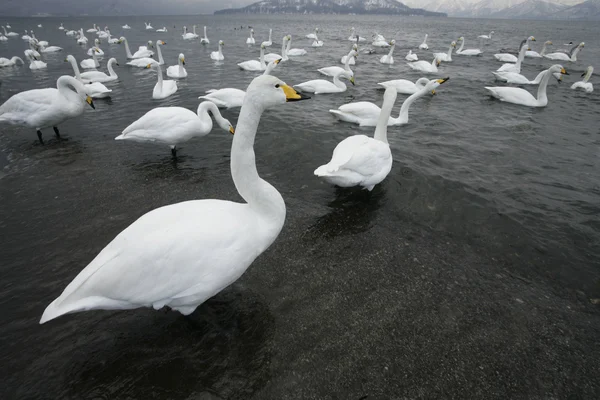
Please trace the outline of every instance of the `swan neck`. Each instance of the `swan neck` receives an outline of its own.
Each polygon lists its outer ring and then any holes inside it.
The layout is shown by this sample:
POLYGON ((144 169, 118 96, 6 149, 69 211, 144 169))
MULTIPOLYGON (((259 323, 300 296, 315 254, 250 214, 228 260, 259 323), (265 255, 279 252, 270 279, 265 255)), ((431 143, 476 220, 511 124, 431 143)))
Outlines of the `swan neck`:
POLYGON ((204 27, 204 38, 208 37, 207 36, 207 29, 205 25, 204 27))
POLYGON ((162 69, 160 65, 160 64, 157 65, 158 73, 158 82, 157 82, 161 91, 162 91, 163 83, 162 69))
POLYGON ((546 52, 547 45, 545 42, 540 53, 541 56, 544 56, 546 52))
POLYGON ((418 91, 407 98, 402 104, 398 118, 395 120, 401 124, 406 124, 409 119, 409 109, 414 102, 416 100, 424 95, 428 92, 424 87, 418 91))
POLYGON ((72 66, 77 80, 80 81, 81 81, 80 71, 78 66, 74 58, 69 58, 69 61, 72 66))
POLYGON ((260 63, 261 67, 263 70, 266 69, 266 64, 264 58, 265 54, 264 53, 264 47, 261 46, 260 55, 260 63))
POLYGON ((344 69, 348 71, 350 70, 350 69, 349 65, 350 59, 353 55, 354 50, 351 50, 346 57, 346 59, 344 65, 344 69))
POLYGON ((581 46, 578 46, 573 52, 570 59, 571 59, 572 62, 576 62, 577 60, 577 55, 581 49, 581 46))
POLYGON ((384 95, 384 100, 374 133, 374 139, 382 142, 388 144, 387 133, 388 123, 395 100, 396 100, 397 94, 396 90, 393 88, 389 88, 384 95), (391 95, 387 96, 385 95, 391 93, 391 95))
POLYGON ((109 75, 112 77, 116 77, 117 75, 113 68, 114 61, 113 63, 112 60, 109 60, 107 67, 109 72, 109 75))
POLYGON ((57 88, 60 94, 68 100, 68 101, 73 102, 83 107, 83 103, 81 100, 87 96, 84 89, 83 84, 74 78, 70 77, 62 77, 57 80, 57 88))
POLYGON ((545 71, 538 88, 537 99, 538 103, 547 103, 547 86, 552 73, 550 69, 549 69, 545 71))
POLYGON ((388 57, 391 57, 393 53, 395 46, 395 45, 396 44, 392 45, 388 54, 388 57))
POLYGON ((536 77, 533 82, 535 84, 539 84, 541 81, 545 73, 545 71, 541 71, 536 77))
POLYGON ((157 43, 157 44, 158 60, 159 64, 164 64, 164 61, 161 50, 161 44, 157 43))
POLYGON ((125 44, 126 54, 128 58, 133 58, 133 57, 130 50, 127 39, 125 38, 124 40, 125 44))
POLYGON ((458 53, 462 52, 463 48, 464 48, 465 42, 464 40, 461 41, 461 45, 460 47, 457 51, 457 53, 458 53))
POLYGON ((583 82, 586 83, 588 82, 591 77, 593 73, 593 68, 589 68, 584 77, 583 82))
POLYGON ((339 74, 335 75, 334 75, 333 79, 333 83, 339 88, 343 90, 340 91, 345 91, 347 87, 346 87, 345 83, 340 80, 339 78, 339 74))
POLYGON ((200 104, 197 112, 198 116, 202 119, 207 117, 210 119, 209 113, 212 114, 215 119, 220 125, 229 124, 222 116, 217 106, 213 102, 209 101, 205 101, 200 104))
POLYGON ((452 51, 453 51, 453 47, 451 44, 448 50, 447 57, 449 59, 451 59, 452 51))

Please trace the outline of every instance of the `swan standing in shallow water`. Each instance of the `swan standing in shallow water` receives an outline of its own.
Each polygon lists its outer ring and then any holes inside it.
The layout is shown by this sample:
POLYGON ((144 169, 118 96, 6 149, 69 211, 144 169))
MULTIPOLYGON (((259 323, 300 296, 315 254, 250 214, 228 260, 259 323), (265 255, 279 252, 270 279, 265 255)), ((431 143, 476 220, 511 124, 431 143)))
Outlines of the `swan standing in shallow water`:
POLYGON ((483 52, 479 49, 469 49, 463 50, 464 44, 465 46, 465 41, 464 37, 461 37, 457 40, 461 41, 461 45, 459 49, 455 53, 459 55, 472 56, 477 56, 481 54, 483 52))
POLYGON ((283 227, 286 213, 285 203, 280 193, 258 175, 255 161, 254 142, 262 113, 267 109, 279 107, 290 101, 305 99, 276 77, 260 76, 251 81, 239 118, 231 149, 231 173, 236 188, 245 203, 212 199, 187 201, 166 206, 148 212, 115 237, 44 311, 39 323, 45 323, 64 314, 97 309, 117 310, 151 306, 156 310, 166 306, 188 316, 201 304, 237 280, 260 254, 274 242, 283 227))
POLYGON ((418 57, 417 54, 412 53, 412 50, 409 50, 409 53, 405 56, 405 60, 412 62, 413 61, 418 61, 418 57))
POLYGON ((326 67, 318 69, 318 73, 319 72, 327 76, 334 76, 344 71, 347 71, 354 75, 353 71, 350 68, 350 60, 354 59, 354 57, 358 55, 357 51, 353 49, 346 57, 346 61, 344 67, 344 68, 338 66, 334 66, 326 67))
POLYGON ((546 46, 554 44, 550 41, 546 41, 543 45, 541 52, 539 53, 535 51, 531 51, 531 50, 526 51, 525 56, 528 57, 537 58, 541 58, 545 56, 546 50, 546 46))
POLYGON ((571 86, 571 89, 580 89, 584 90, 588 93, 592 93, 593 91, 593 86, 591 82, 588 82, 592 75, 594 70, 593 66, 588 66, 584 72, 581 76, 584 77, 583 80, 575 83, 571 86))
POLYGON ((237 64, 241 69, 248 71, 264 71, 266 68, 265 57, 264 53, 265 49, 265 46, 261 44, 260 52, 259 61, 255 60, 250 60, 242 62, 237 64))
POLYGON ((314 174, 329 183, 342 187, 349 187, 360 186, 370 191, 379 183, 385 179, 391 170, 393 160, 387 137, 387 123, 397 96, 396 90, 392 88, 387 88, 384 94, 382 107, 378 119, 373 138, 363 135, 353 135, 340 142, 335 148, 330 162, 315 169, 314 174))
POLYGON ((224 45, 224 43, 221 39, 218 44, 218 50, 216 51, 211 52, 210 56, 211 58, 212 59, 216 61, 220 61, 224 60, 224 56, 222 52, 222 49, 224 45))
POLYGON ((485 87, 490 93, 494 97, 502 101, 524 106, 535 107, 545 107, 548 103, 548 99, 546 93, 548 83, 551 76, 555 73, 568 74, 566 70, 560 65, 556 64, 546 70, 539 85, 537 96, 537 99, 530 93, 524 89, 511 87, 485 87))
POLYGON ((163 99, 168 97, 175 93, 178 89, 176 80, 163 80, 162 67, 158 64, 148 64, 146 68, 153 69, 157 71, 158 80, 154 87, 153 92, 152 99, 163 99))
POLYGON ((19 57, 17 56, 15 56, 10 59, 0 57, 0 67, 4 67, 13 66, 17 65, 17 62, 20 62, 22 66, 23 64, 24 66, 24 61, 19 57))
POLYGON ((115 140, 125 140, 139 142, 159 143, 170 146, 173 158, 177 155, 177 146, 190 140, 195 137, 204 137, 212 131, 213 125, 209 112, 214 116, 215 120, 221 129, 234 134, 235 130, 229 121, 223 118, 216 105, 208 100, 200 104, 196 113, 181 107, 159 107, 151 110, 128 126, 115 140))
POLYGON ((87 54, 89 56, 93 56, 94 51, 96 54, 96 56, 100 56, 100 57, 104 55, 104 52, 100 49, 99 44, 100 46, 100 41, 97 37, 94 42, 94 47, 88 49, 87 54))
POLYGON ((345 92, 347 88, 345 84, 339 80, 342 77, 348 79, 354 86, 355 84, 354 74, 346 70, 338 72, 333 76, 333 83, 329 81, 321 79, 312 80, 299 84, 293 86, 303 92, 319 94, 345 92))
POLYGON ((428 43, 427 45, 428 34, 426 34, 423 41, 419 46, 418 48, 422 50, 428 50, 429 48, 428 43))
POLYGON ((146 68, 148 64, 155 64, 164 65, 165 63, 162 54, 161 46, 166 44, 163 40, 158 40, 156 46, 157 51, 158 55, 158 61, 150 57, 146 57, 133 59, 125 64, 135 67, 142 68, 146 68))
POLYGON ((551 60, 555 60, 575 62, 577 61, 577 56, 578 54, 584 46, 585 44, 586 43, 582 42, 580 44, 576 46, 572 49, 571 50, 569 54, 561 53, 563 52, 551 53, 543 56, 551 60))
POLYGON ((456 49, 456 42, 452 41, 450 45, 447 53, 433 53, 435 57, 441 61, 446 62, 452 62, 452 52, 455 47, 456 49))
POLYGON ((207 36, 207 28, 208 27, 204 26, 204 37, 200 39, 200 43, 203 44, 209 44, 210 42, 207 36))
MULTIPOLYGON (((517 61, 517 56, 514 55, 509 53, 498 53, 494 55, 494 56, 497 61, 508 63, 516 63, 517 61)), ((529 36, 524 42, 526 42, 529 49, 530 43, 532 41, 536 41, 535 37, 533 36, 529 36)), ((523 44, 523 41, 522 41, 519 45, 517 53, 518 54, 523 44)))
POLYGON ((425 61, 415 61, 417 62, 407 63, 407 64, 411 69, 423 72, 430 73, 436 73, 438 72, 438 68, 436 68, 440 65, 440 61, 437 57, 430 63, 429 63, 425 61))
POLYGON ((246 39, 246 44, 250 45, 254 45, 255 43, 254 34, 254 30, 252 29, 250 29, 250 37, 246 39))
POLYGON ((419 78, 415 83, 405 79, 401 79, 386 81, 377 84, 385 88, 392 87, 396 89, 397 93, 402 94, 413 94, 422 89, 431 81, 427 78, 419 78))
POLYGON ((109 97, 112 90, 108 88, 99 82, 90 83, 82 78, 75 58, 71 55, 68 55, 64 62, 70 62, 71 65, 75 74, 76 79, 84 84, 85 93, 93 99, 109 97))
POLYGON ((179 78, 179 79, 188 77, 187 76, 187 72, 184 67, 185 63, 185 59, 184 54, 180 53, 178 57, 178 65, 173 66, 169 66, 167 69, 167 76, 173 78, 179 78))
POLYGON ((282 42, 281 54, 274 53, 270 53, 266 54, 264 58, 267 63, 280 59, 287 62, 288 58, 286 54, 286 46, 288 42, 291 38, 289 35, 287 35, 283 37, 282 42))
MULTIPOLYGON (((338 120, 357 124, 361 126, 376 126, 382 110, 375 104, 371 102, 362 101, 358 102, 345 104, 334 110, 329 110, 338 120)), ((435 89, 440 85, 447 81, 449 78, 430 81, 421 89, 416 92, 406 99, 403 103, 398 117, 394 118, 390 116, 388 119, 388 126, 403 125, 407 124, 409 119, 409 109, 414 101, 424 96, 428 93, 435 94, 435 89)), ((388 85, 385 90, 392 89, 398 92, 393 85, 388 85)))
POLYGON ((108 60, 107 67, 109 72, 109 76, 103 72, 99 71, 90 71, 84 72, 80 74, 82 81, 86 83, 91 83, 96 82, 103 83, 107 82, 116 81, 118 77, 113 68, 113 65, 119 65, 114 57, 108 60))
POLYGON ((391 40, 390 45, 391 46, 388 54, 381 57, 380 59, 380 63, 384 64, 388 64, 390 65, 394 63, 393 56, 393 52, 395 48, 395 40, 391 40))
POLYGON ((5 122, 15 125, 22 125, 36 129, 39 141, 43 144, 41 129, 53 127, 56 137, 61 138, 57 126, 67 120, 78 116, 83 113, 86 103, 95 109, 92 99, 86 94, 82 83, 69 76, 61 76, 57 81, 57 88, 37 89, 20 92, 8 99, 0 108, 0 122, 5 122))

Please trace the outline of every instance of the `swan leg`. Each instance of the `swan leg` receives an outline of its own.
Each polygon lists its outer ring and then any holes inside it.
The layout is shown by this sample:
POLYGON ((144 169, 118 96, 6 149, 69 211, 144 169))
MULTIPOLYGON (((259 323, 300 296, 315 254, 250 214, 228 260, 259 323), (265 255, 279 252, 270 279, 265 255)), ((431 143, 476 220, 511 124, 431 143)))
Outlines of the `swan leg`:
POLYGON ((58 129, 55 125, 53 128, 56 136, 58 138, 56 139, 61 139, 61 137, 58 129))
POLYGON ((44 144, 44 142, 42 138, 42 134, 41 130, 38 129, 37 131, 37 135, 39 140, 41 144, 44 144))
POLYGON ((171 148, 171 152, 173 157, 176 158, 177 156, 176 152, 177 152, 176 146, 174 145, 172 145, 171 148))

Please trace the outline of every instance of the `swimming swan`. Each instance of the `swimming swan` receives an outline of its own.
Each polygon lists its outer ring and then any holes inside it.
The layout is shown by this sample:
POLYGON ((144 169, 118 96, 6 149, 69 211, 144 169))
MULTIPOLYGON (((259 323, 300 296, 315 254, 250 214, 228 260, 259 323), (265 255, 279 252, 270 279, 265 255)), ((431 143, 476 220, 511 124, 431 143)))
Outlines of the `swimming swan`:
POLYGON ((428 73, 436 73, 438 72, 438 68, 436 68, 440 65, 440 61, 437 57, 430 63, 429 63, 425 61, 418 61, 410 63, 407 63, 408 66, 414 70, 415 70, 428 73))
POLYGON ((418 61, 418 57, 417 54, 412 53, 412 50, 409 50, 409 53, 405 56, 405 60, 412 62, 413 61, 418 61))
POLYGON ((148 40, 148 47, 144 46, 140 46, 137 52, 133 54, 132 54, 129 47, 128 42, 126 38, 122 36, 120 40, 125 43, 126 56, 129 59, 148 58, 154 55, 153 51, 149 50, 150 47, 152 47, 152 42, 148 40))
POLYGON ((207 28, 208 27, 204 26, 204 37, 200 39, 200 43, 203 44, 209 44, 210 42, 207 36, 207 28))
POLYGON ((356 52, 356 56, 354 55, 344 55, 340 60, 340 61, 342 64, 346 64, 346 61, 348 61, 348 65, 355 65, 356 63, 356 59, 358 56, 358 45, 353 43, 352 50, 356 52))
POLYGON ((265 62, 269 63, 270 62, 280 59, 282 59, 282 61, 287 61, 288 59, 287 55, 286 54, 286 48, 287 42, 292 38, 288 35, 287 35, 283 37, 282 42, 281 54, 273 53, 269 53, 264 56, 265 62))
MULTIPOLYGON (((494 55, 494 56, 497 61, 508 63, 516 63, 517 61, 517 56, 509 53, 498 53, 494 55)), ((536 41, 535 37, 534 36, 530 36, 524 41, 527 43, 528 49, 531 41, 536 41)), ((519 45, 518 49, 517 54, 518 55, 523 44, 523 40, 519 45)))
POLYGON ((388 64, 390 65, 394 63, 393 56, 393 52, 395 48, 395 40, 391 40, 390 42, 390 46, 391 46, 388 54, 387 55, 383 55, 380 59, 380 63, 384 64, 388 64))
POLYGON ((333 76, 343 71, 347 71, 354 75, 354 72, 350 68, 350 60, 352 60, 358 56, 357 50, 352 49, 346 57, 346 61, 344 67, 335 66, 325 67, 318 69, 318 73, 319 72, 327 76, 333 76))
POLYGON ((222 52, 222 49, 224 45, 224 43, 221 39, 218 44, 218 50, 216 51, 211 52, 210 56, 211 58, 212 59, 216 61, 220 61, 224 60, 224 56, 222 52))
POLYGON ((246 44, 250 45, 254 45, 255 43, 254 34, 254 30, 252 29, 250 29, 250 37, 246 39, 246 44))
POLYGON ((452 52, 456 47, 456 42, 452 41, 450 45, 447 53, 433 53, 435 57, 444 62, 452 62, 452 52))
POLYGON ((263 46, 268 47, 272 46, 272 29, 269 29, 269 36, 268 40, 261 43, 261 45, 265 45, 263 46))
POLYGON ((292 39, 291 35, 288 35, 288 39, 286 49, 286 53, 284 58, 283 61, 287 60, 289 56, 303 56, 307 54, 307 52, 305 49, 295 48, 291 48, 292 40, 292 39))
POLYGON ((526 57, 539 58, 541 58, 545 56, 546 52, 546 47, 553 44, 552 41, 546 41, 543 45, 541 52, 539 53, 535 51, 528 50, 525 54, 526 57))
POLYGON ((429 48, 428 43, 427 45, 428 34, 426 34, 423 41, 419 46, 418 48, 422 50, 428 50, 429 48))
POLYGON ((99 71, 87 71, 80 74, 83 82, 88 83, 98 82, 101 83, 116 81, 118 77, 113 68, 113 65, 119 65, 115 58, 110 58, 107 64, 109 75, 103 72, 99 71))
POLYGON ((126 64, 135 67, 142 68, 146 68, 148 64, 156 64, 163 65, 165 64, 162 53, 161 46, 166 45, 166 42, 162 41, 163 40, 158 40, 156 46, 158 57, 158 61, 150 57, 145 57, 133 59, 127 62, 126 64))
POLYGON ((461 45, 459 49, 455 53, 459 55, 472 56, 477 56, 483 53, 480 49, 469 49, 463 50, 464 44, 465 46, 465 41, 464 37, 461 37, 457 40, 461 41, 461 45))
POLYGON ((528 44, 524 41, 521 48, 518 56, 517 61, 515 64, 509 63, 503 64, 499 69, 498 67, 497 72, 511 72, 520 73, 521 71, 522 62, 524 61, 525 55, 526 52, 528 48, 528 44))
POLYGON ((261 75, 252 81, 247 90, 247 95, 241 110, 231 150, 231 174, 237 190, 246 203, 212 199, 187 201, 162 207, 146 213, 114 238, 44 311, 39 323, 45 323, 64 314, 97 309, 117 310, 151 306, 156 310, 166 306, 188 316, 201 304, 237 280, 260 254, 274 242, 284 225, 286 210, 282 196, 275 188, 258 175, 255 161, 254 142, 261 115, 268 108, 280 107, 287 102, 305 99, 276 77, 261 75))
POLYGON ((251 71, 263 71, 266 69, 265 56, 264 52, 266 47, 262 44, 261 44, 259 61, 255 60, 250 60, 242 62, 237 64, 242 70, 251 71))
POLYGON ((431 81, 427 78, 419 78, 415 83, 405 79, 400 79, 387 81, 379 83, 377 83, 385 89, 389 87, 394 87, 399 94, 413 94, 422 89, 431 81))
POLYGON ((148 64, 147 67, 156 70, 158 76, 158 80, 154 87, 153 92, 152 99, 163 99, 168 97, 175 93, 178 89, 176 80, 163 80, 162 69, 159 64, 148 64))
POLYGON ((90 83, 85 81, 81 76, 76 60, 72 55, 68 55, 64 62, 70 62, 75 74, 76 79, 84 84, 85 93, 93 99, 109 97, 112 90, 107 88, 106 86, 99 82, 90 83))
POLYGON ((179 78, 179 79, 188 77, 187 76, 187 72, 185 68, 184 69, 185 62, 185 58, 184 54, 180 53, 178 57, 178 65, 168 67, 166 73, 167 71, 167 76, 173 78, 179 78))
POLYGON ((349 41, 356 42, 362 42, 367 40, 363 37, 359 36, 355 33, 355 29, 353 26, 351 29, 351 34, 348 38, 349 41))
POLYGON ((4 67, 13 66, 17 65, 17 61, 21 63, 21 65, 24 65, 24 61, 19 57, 15 56, 10 59, 0 57, 0 67, 4 67))
POLYGON ((571 89, 582 89, 586 91, 588 93, 592 93, 593 91, 593 86, 591 82, 588 82, 593 73, 594 69, 592 66, 588 66, 584 72, 581 76, 584 77, 583 80, 575 83, 571 86, 571 89))
POLYGON ((538 74, 534 80, 530 80, 523 75, 519 73, 513 72, 492 72, 496 79, 496 80, 506 82, 511 84, 524 85, 535 85, 540 83, 545 73, 545 70, 538 74))
MULTIPOLYGON (((80 62, 80 64, 81 68, 86 69, 95 69, 100 67, 100 65, 97 59, 96 53, 92 51, 92 59, 85 59, 80 62)), ((95 46, 93 49, 96 50, 95 46)))
POLYGON ((333 77, 333 82, 321 79, 312 80, 295 85, 293 87, 305 92, 319 94, 345 92, 347 88, 345 84, 339 80, 342 77, 348 79, 354 86, 355 84, 354 74, 344 70, 335 74, 333 77))
POLYGON ((586 43, 582 42, 580 44, 571 49, 570 53, 568 54, 560 52, 552 53, 543 56, 551 60, 555 60, 575 62, 577 61, 577 56, 578 54, 584 46, 585 44, 586 43))
POLYGON ((309 39, 315 39, 317 38, 317 34, 318 34, 319 29, 318 27, 316 28, 315 29, 314 33, 309 34, 308 33, 305 37, 309 39))

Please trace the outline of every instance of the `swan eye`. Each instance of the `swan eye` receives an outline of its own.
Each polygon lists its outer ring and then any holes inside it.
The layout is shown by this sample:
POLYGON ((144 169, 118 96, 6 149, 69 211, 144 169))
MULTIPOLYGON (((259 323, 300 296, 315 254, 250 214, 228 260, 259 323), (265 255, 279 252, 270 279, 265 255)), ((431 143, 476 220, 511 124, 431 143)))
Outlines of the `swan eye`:
POLYGON ((276 88, 280 88, 280 84, 276 84, 275 87, 276 88))

